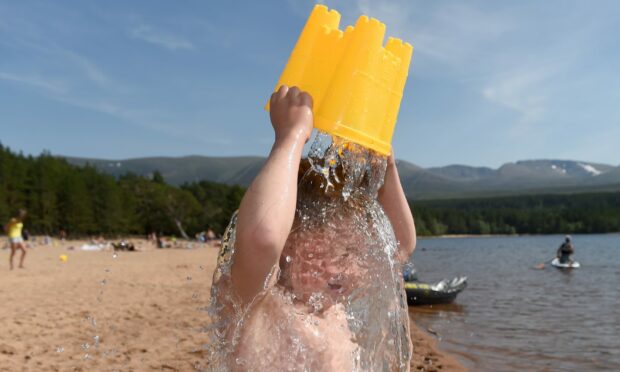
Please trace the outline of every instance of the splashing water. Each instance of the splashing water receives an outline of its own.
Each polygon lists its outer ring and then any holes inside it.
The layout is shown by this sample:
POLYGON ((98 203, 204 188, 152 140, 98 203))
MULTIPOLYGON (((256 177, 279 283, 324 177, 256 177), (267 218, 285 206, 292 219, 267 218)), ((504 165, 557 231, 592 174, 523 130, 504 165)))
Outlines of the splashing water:
POLYGON ((233 290, 230 273, 235 251, 236 214, 232 219, 224 237, 213 279, 209 312, 212 322, 208 329, 211 339, 208 361, 209 370, 224 371, 236 370, 343 371, 382 371, 409 370, 410 346, 407 307, 401 280, 400 267, 395 260, 397 245, 391 225, 376 198, 385 174, 386 158, 360 146, 320 132, 313 143, 306 162, 302 161, 295 221, 282 253, 279 265, 273 270, 277 284, 268 286, 273 280, 266 278, 265 290, 256 296, 250 304, 243 304, 233 290))

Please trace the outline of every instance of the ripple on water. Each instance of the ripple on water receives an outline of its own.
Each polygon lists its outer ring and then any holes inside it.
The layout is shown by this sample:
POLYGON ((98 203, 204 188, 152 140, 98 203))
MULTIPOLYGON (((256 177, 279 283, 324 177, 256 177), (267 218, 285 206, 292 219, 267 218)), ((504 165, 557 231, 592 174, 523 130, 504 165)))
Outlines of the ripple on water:
POLYGON ((466 310, 461 314, 440 309, 430 310, 412 309, 417 322, 426 327, 431 327, 443 335, 442 346, 450 351, 473 356, 474 362, 465 361, 475 371, 495 371, 497 365, 502 365, 502 371, 543 370, 620 370, 620 299, 616 277, 620 263, 617 259, 620 235, 575 235, 573 239, 577 247, 577 257, 584 267, 570 272, 564 272, 548 267, 544 270, 531 270, 536 263, 545 261, 555 250, 562 240, 561 236, 468 238, 464 239, 421 239, 420 246, 426 247, 426 251, 416 251, 414 257, 421 279, 432 282, 445 276, 468 275, 470 285, 456 300, 466 310), (445 316, 437 316, 437 312, 443 312, 445 316))

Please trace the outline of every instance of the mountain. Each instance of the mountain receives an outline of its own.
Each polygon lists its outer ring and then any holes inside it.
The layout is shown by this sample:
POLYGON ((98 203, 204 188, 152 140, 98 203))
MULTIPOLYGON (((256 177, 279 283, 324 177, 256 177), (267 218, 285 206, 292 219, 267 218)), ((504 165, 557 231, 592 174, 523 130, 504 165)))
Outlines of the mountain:
POLYGON ((600 175, 596 178, 597 183, 600 184, 607 184, 620 183, 620 166, 617 167, 612 169, 600 175))
POLYGON ((447 165, 449 166, 428 168, 428 171, 438 176, 439 176, 456 181, 473 181, 484 180, 493 177, 496 171, 490 168, 484 167, 474 167, 463 165, 447 165))
MULTIPOLYGON (((424 168, 399 159, 397 165, 403 186, 408 197, 415 199, 428 199, 490 196, 537 193, 569 193, 620 190, 620 166, 569 160, 527 160, 507 163, 496 169, 485 167, 473 167, 464 165, 424 168)), ((175 185, 205 179, 217 182, 247 186, 259 172, 265 161, 264 157, 219 157, 187 156, 178 158, 166 157, 156 157, 121 160, 111 160, 64 157, 69 163, 80 166, 90 164, 105 172, 118 177, 129 172, 146 176, 152 175, 154 171, 159 171, 167 182, 175 185)))
POLYGON ((262 167, 265 161, 264 157, 219 157, 187 156, 185 157, 160 157, 138 158, 123 160, 111 160, 65 157, 68 162, 75 165, 82 166, 89 164, 105 172, 117 177, 130 172, 140 175, 149 176, 158 171, 163 175, 166 182, 176 185, 206 179, 212 181, 229 184, 249 185, 262 167))

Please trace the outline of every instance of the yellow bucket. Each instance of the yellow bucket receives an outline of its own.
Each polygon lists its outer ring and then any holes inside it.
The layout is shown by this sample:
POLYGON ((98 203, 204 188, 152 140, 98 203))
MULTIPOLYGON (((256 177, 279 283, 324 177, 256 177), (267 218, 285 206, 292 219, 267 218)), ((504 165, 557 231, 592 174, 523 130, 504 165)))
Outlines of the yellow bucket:
POLYGON ((354 26, 349 26, 343 31, 339 29, 340 15, 336 10, 329 10, 325 5, 316 5, 310 15, 275 89, 277 91, 281 85, 296 86, 312 94, 314 105, 314 126, 318 129, 359 144, 388 156, 391 151, 391 141, 409 68, 413 47, 399 39, 389 37, 386 46, 382 45, 385 33, 385 25, 376 19, 370 19, 366 16, 361 16, 354 26))

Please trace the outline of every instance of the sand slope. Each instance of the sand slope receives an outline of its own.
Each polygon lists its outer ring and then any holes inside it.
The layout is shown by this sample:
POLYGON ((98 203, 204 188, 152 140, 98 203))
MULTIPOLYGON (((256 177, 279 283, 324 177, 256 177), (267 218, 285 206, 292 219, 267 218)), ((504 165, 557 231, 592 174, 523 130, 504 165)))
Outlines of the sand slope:
MULTIPOLYGON (((70 246, 79 247, 83 242, 66 242, 55 247, 39 246, 31 249, 26 260, 26 269, 8 271, 8 250, 0 250, 0 371, 147 371, 152 370, 175 371, 188 371, 204 368, 202 347, 207 341, 202 329, 208 324, 206 309, 212 273, 216 262, 217 248, 155 250, 147 242, 140 242, 138 246, 146 251, 119 253, 116 259, 112 252, 87 252, 66 250, 70 246), (68 255, 68 261, 63 263, 58 257, 62 254, 68 255)), ((415 355, 411 370, 463 370, 456 362, 439 351, 430 335, 413 327, 415 355)))

